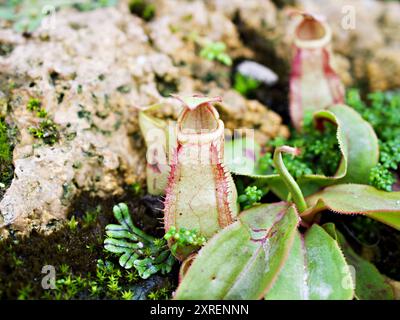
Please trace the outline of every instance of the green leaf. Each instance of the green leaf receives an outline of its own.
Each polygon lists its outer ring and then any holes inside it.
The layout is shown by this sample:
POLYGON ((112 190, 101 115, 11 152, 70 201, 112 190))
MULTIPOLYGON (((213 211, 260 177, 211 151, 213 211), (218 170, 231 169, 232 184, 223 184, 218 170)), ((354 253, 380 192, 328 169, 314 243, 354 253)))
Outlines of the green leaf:
POLYGON ((331 121, 337 124, 338 128, 337 135, 340 149, 343 157, 337 173, 334 178, 341 180, 336 182, 368 183, 369 175, 370 170, 378 163, 379 155, 379 146, 377 137, 371 125, 367 122, 353 109, 345 105, 335 105, 323 111, 318 112, 314 115, 314 119, 318 121, 325 120, 331 121))
POLYGON ((392 288, 386 279, 377 269, 373 264, 356 254, 347 242, 344 236, 339 231, 335 230, 334 224, 330 223, 323 226, 325 229, 329 227, 331 235, 333 233, 339 244, 345 256, 348 265, 354 268, 355 278, 355 297, 362 300, 394 300, 394 294, 392 288))
POLYGON ((111 252, 116 253, 121 253, 131 251, 140 248, 140 245, 136 243, 131 243, 124 240, 115 239, 111 238, 107 238, 106 240, 105 238, 104 245, 105 249, 111 252))
POLYGON ((138 272, 139 272, 139 276, 144 279, 146 279, 150 277, 153 274, 157 273, 159 270, 159 268, 157 266, 153 265, 152 261, 150 258, 146 258, 142 260, 136 260, 134 261, 134 265, 138 272))
POLYGON ((287 203, 278 203, 269 205, 261 205, 243 212, 240 216, 238 221, 228 226, 217 234, 200 250, 198 255, 188 270, 177 290, 175 299, 260 299, 271 286, 290 250, 297 227, 298 221, 298 216, 294 206, 288 207, 287 203))
MULTIPOLYGON (((342 159, 338 169, 335 175, 330 177, 322 175, 310 174, 299 178, 297 182, 302 190, 304 195, 310 195, 325 186, 346 182, 359 183, 368 183, 370 170, 377 165, 379 156, 379 147, 377 137, 371 125, 367 122, 353 109, 345 105, 336 105, 324 110, 320 111, 314 114, 314 119, 315 123, 320 125, 325 121, 329 121, 337 124, 337 135, 342 159)), ((281 199, 286 200, 288 195, 287 189, 277 174, 260 174, 259 170, 246 159, 242 160, 243 165, 239 166, 234 164, 240 162, 239 156, 243 157, 238 150, 235 154, 236 162, 228 166, 233 174, 251 177, 268 184, 273 192, 277 194, 281 199)), ((257 163, 259 158, 259 152, 254 148, 254 153, 256 157, 255 163, 257 163)), ((233 149, 234 147, 228 145, 228 148, 233 149)))
POLYGON ((113 206, 113 211, 114 215, 117 220, 123 227, 131 232, 133 232, 134 226, 132 220, 130 216, 128 206, 124 203, 118 203, 120 204, 113 206))
POLYGON ((325 189, 307 198, 306 201, 311 208, 304 212, 302 215, 306 220, 311 218, 320 211, 328 209, 335 212, 345 214, 362 214, 386 224, 400 231, 400 192, 387 192, 378 190, 371 186, 354 184, 343 184, 325 188, 325 189))
POLYGON ((271 290, 266 294, 265 299, 272 300, 345 300, 352 299, 353 295, 353 285, 350 270, 342 254, 336 241, 320 227, 314 224, 306 233, 304 237, 297 231, 294 242, 288 258, 277 279, 271 290))
POLYGON ((225 140, 224 149, 224 162, 232 173, 238 175, 251 175, 252 173, 256 174, 257 170, 257 165, 260 153, 261 147, 254 141, 253 137, 247 136, 245 137, 236 138, 229 140, 225 140))
POLYGON ((134 225, 130 216, 128 206, 124 203, 120 203, 113 208, 114 214, 120 225, 114 224, 110 224, 106 226, 106 235, 108 236, 104 241, 104 248, 108 251, 120 255, 119 260, 119 264, 124 268, 129 269, 133 267, 138 270, 140 276, 145 279, 156 272, 160 271, 164 274, 170 272, 175 261, 169 250, 166 247, 166 241, 163 239, 156 239, 139 229, 134 225))
POLYGON ((131 251, 132 252, 126 252, 121 256, 119 260, 119 264, 124 268, 129 269, 133 267, 134 266, 134 262, 138 257, 138 255, 131 251))
POLYGON ((129 239, 133 241, 138 241, 138 238, 133 234, 126 228, 120 225, 112 224, 110 224, 106 226, 106 235, 109 237, 117 239, 129 239))
POLYGON ((326 110, 320 111, 314 114, 314 122, 319 123, 326 121, 331 121, 337 125, 337 137, 342 158, 338 169, 335 175, 331 177, 320 175, 306 175, 299 179, 299 184, 305 195, 309 195, 317 191, 322 187, 346 182, 367 184, 369 180, 369 175, 372 168, 377 165, 379 158, 379 146, 377 137, 371 125, 367 122, 353 109, 345 105, 335 105, 326 110))

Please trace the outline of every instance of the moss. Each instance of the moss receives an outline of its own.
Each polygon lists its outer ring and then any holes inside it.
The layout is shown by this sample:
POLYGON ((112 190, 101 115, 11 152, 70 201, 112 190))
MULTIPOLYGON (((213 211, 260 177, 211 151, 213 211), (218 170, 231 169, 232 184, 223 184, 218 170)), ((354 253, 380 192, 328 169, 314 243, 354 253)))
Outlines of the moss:
POLYGON ((0 41, 0 56, 7 56, 11 54, 14 48, 14 45, 10 43, 1 43, 0 41))
POLYGON ((129 9, 131 13, 136 15, 140 17, 146 21, 149 21, 153 19, 155 15, 155 5, 145 0, 131 0, 129 3, 129 9))
POLYGON ((37 98, 30 98, 27 104, 27 109, 30 111, 39 111, 39 110, 41 107, 41 103, 39 99, 37 98))
POLYGON ((75 200, 66 222, 62 223, 57 230, 47 236, 34 231, 27 237, 11 236, 0 243, 0 299, 129 299, 146 299, 149 292, 163 288, 170 294, 172 288, 176 286, 177 271, 175 267, 173 273, 166 276, 153 276, 146 280, 140 279, 135 271, 126 270, 118 266, 118 259, 108 254, 103 248, 103 243, 105 235, 104 229, 107 224, 115 222, 112 213, 112 206, 121 201, 126 202, 130 208, 135 223, 141 227, 146 224, 145 231, 155 236, 162 235, 159 219, 161 213, 151 204, 150 197, 158 207, 160 199, 148 196, 142 197, 136 197, 128 186, 127 191, 123 197, 117 197, 105 200, 91 197, 89 193, 85 193, 75 200), (43 289, 41 285, 42 278, 46 275, 41 272, 44 265, 51 265, 55 267, 56 275, 56 289, 43 289))
POLYGON ((56 143, 59 139, 59 135, 58 128, 54 121, 48 118, 43 119, 45 120, 40 121, 38 126, 29 128, 29 131, 31 135, 38 139, 41 139, 45 144, 52 145, 56 143))
POLYGON ((165 78, 158 76, 156 76, 156 83, 157 89, 162 96, 165 97, 170 97, 171 94, 177 92, 179 83, 175 80, 166 80, 165 78))
POLYGON ((57 125, 54 122, 49 116, 46 110, 42 106, 41 101, 37 98, 30 98, 27 104, 27 108, 29 111, 36 112, 36 116, 41 119, 38 125, 28 129, 30 134, 34 137, 42 140, 45 144, 52 145, 56 143, 59 139, 59 134, 57 125))
POLYGON ((1 182, 0 189, 0 199, 4 193, 7 188, 11 183, 13 176, 14 169, 12 161, 12 154, 13 146, 10 140, 10 128, 3 119, 0 119, 0 184, 1 182))

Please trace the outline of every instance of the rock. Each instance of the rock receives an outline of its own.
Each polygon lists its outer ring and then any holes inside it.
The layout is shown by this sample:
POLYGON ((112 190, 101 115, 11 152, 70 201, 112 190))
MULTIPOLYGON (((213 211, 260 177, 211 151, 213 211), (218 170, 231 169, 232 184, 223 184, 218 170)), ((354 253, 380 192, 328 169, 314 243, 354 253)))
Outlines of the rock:
POLYGON ((374 91, 385 91, 391 89, 400 87, 400 47, 398 48, 382 48, 375 51, 375 55, 371 60, 366 63, 366 74, 368 81, 369 87, 374 91))
POLYGON ((256 141, 261 145, 265 145, 267 142, 275 137, 280 136, 287 138, 289 135, 289 131, 287 127, 282 124, 282 120, 280 116, 274 112, 269 110, 262 104, 256 100, 246 100, 238 93, 236 91, 230 90, 223 92, 215 89, 214 93, 220 93, 214 95, 221 95, 224 101, 216 108, 219 110, 221 118, 225 124, 225 128, 230 130, 253 129, 256 141))
POLYGON ((276 84, 279 79, 277 74, 270 69, 256 62, 252 61, 245 61, 241 63, 237 66, 237 69, 240 74, 253 78, 270 86, 276 84))
POLYGON ((159 117, 176 118, 181 109, 174 100, 167 97, 173 91, 181 94, 210 93, 227 96, 225 107, 228 111, 225 118, 230 128, 249 127, 263 127, 257 131, 260 143, 287 131, 276 114, 257 102, 247 100, 230 90, 230 67, 215 61, 208 61, 198 55, 205 41, 220 41, 226 44, 228 54, 232 57, 252 57, 253 53, 244 47, 236 27, 229 18, 220 12, 213 11, 201 1, 190 2, 179 0, 170 1, 156 0, 157 15, 148 24, 138 17, 130 14, 125 0, 117 6, 86 12, 78 12, 73 9, 62 9, 57 12, 56 27, 48 29, 41 27, 29 37, 22 37, 7 26, 0 30, 0 42, 12 45, 12 51, 0 57, 0 90, 8 105, 7 121, 16 127, 18 140, 13 155, 15 177, 0 202, 0 227, 7 227, 26 234, 32 229, 47 233, 51 231, 50 224, 66 218, 72 202, 83 192, 102 198, 121 195, 124 191, 124 185, 145 181, 145 149, 137 123, 137 112, 141 107, 160 102, 164 104, 159 117), (48 116, 57 126, 58 141, 53 145, 48 145, 29 134, 29 128, 38 125, 41 119, 26 107, 31 98, 39 99, 48 116), (243 119, 231 112, 237 108, 241 108, 243 119))
MULTIPOLYGON (((65 218, 71 201, 82 191, 90 191, 101 197, 121 194, 123 185, 137 181, 142 182, 144 169, 142 143, 134 140, 131 135, 137 131, 136 105, 153 103, 159 96, 154 83, 154 70, 142 70, 140 84, 133 80, 137 72, 135 60, 150 50, 147 37, 139 21, 125 12, 111 8, 81 13, 62 10, 57 17, 57 27, 49 30, 38 30, 31 39, 27 39, 22 43, 17 43, 12 53, 0 60, 1 71, 8 74, 22 74, 29 80, 13 90, 10 103, 12 111, 8 116, 18 129, 19 139, 14 151, 15 178, 0 203, 2 226, 12 223, 14 228, 23 231, 34 228, 45 231, 48 221, 65 218), (30 135, 27 129, 40 121, 34 112, 27 110, 26 105, 31 97, 37 97, 59 128, 60 141, 52 146, 45 145, 30 135), (138 92, 138 88, 146 85, 155 89, 138 92), (122 93, 118 88, 129 85, 130 91, 122 93), (41 41, 42 33, 47 33, 49 41, 41 41)), ((171 61, 165 56, 160 60, 153 51, 148 66, 165 65, 163 72, 174 71, 171 61)))

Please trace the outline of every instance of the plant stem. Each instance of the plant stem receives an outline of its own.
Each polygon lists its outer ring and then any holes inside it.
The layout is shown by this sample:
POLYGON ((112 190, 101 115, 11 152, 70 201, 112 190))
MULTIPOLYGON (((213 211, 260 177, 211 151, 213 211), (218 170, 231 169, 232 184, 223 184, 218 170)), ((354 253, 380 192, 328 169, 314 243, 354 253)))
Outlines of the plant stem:
POLYGON ((300 150, 287 146, 282 146, 275 149, 273 159, 276 169, 283 180, 288 189, 299 212, 300 213, 304 212, 308 208, 303 195, 299 186, 287 169, 283 161, 282 157, 282 153, 288 153, 294 155, 298 155, 300 150))

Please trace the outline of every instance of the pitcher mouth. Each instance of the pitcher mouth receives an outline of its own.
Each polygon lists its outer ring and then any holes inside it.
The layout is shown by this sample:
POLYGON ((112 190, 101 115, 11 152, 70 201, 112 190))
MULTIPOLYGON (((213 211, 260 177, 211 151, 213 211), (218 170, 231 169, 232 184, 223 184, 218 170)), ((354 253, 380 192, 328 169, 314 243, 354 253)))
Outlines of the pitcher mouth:
POLYGON ((177 138, 180 143, 192 143, 199 144, 209 143, 213 141, 220 141, 224 136, 224 127, 223 122, 219 119, 219 115, 212 105, 204 105, 194 110, 190 110, 188 109, 184 110, 178 122, 177 131, 177 138))
POLYGON ((331 30, 327 24, 315 18, 311 15, 303 15, 303 19, 296 28, 295 35, 295 43, 298 47, 303 48, 309 48, 311 49, 323 47, 329 43, 331 39, 331 30))
POLYGON ((178 122, 179 124, 179 131, 185 134, 203 134, 212 133, 218 130, 219 124, 219 116, 214 107, 208 104, 205 104, 193 110, 187 109, 184 110, 178 122))

